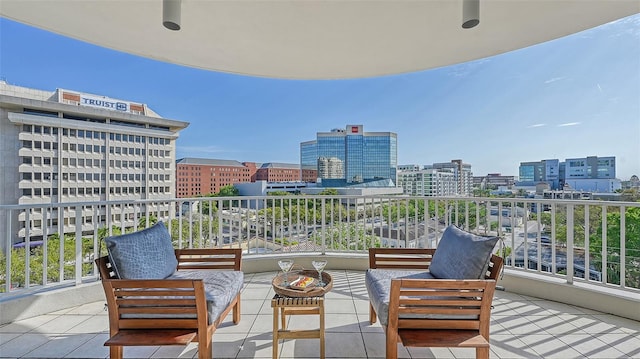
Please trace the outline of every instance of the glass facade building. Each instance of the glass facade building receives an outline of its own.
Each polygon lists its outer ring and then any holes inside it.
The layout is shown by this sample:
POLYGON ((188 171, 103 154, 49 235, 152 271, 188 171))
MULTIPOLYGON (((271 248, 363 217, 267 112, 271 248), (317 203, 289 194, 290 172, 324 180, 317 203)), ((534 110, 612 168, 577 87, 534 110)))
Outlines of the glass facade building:
POLYGON ((389 132, 363 132, 363 125, 349 125, 344 129, 335 129, 330 132, 319 132, 315 141, 308 141, 300 143, 301 168, 317 169, 319 178, 324 186, 355 186, 359 185, 376 186, 395 186, 397 166, 397 134, 389 132))

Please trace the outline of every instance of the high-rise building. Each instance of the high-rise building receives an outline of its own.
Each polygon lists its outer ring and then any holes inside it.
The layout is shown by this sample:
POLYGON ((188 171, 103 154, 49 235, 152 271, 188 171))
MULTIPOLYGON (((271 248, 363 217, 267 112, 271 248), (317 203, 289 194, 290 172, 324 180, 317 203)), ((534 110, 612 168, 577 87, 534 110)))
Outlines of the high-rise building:
POLYGON ((435 163, 431 165, 425 165, 424 169, 433 169, 441 171, 450 171, 454 174, 454 178, 457 184, 457 194, 464 196, 470 196, 472 193, 473 175, 470 164, 463 163, 459 158, 450 162, 440 163, 435 163))
POLYGON ((345 177, 344 162, 335 157, 328 158, 326 157, 319 157, 317 165, 318 170, 317 171, 320 178, 327 179, 341 179, 345 177))
MULTIPOLYGON (((170 199, 175 197, 175 142, 179 131, 187 127, 188 123, 162 118, 144 104, 62 89, 51 92, 10 85, 0 80, 0 189, 0 204, 34 204, 152 199, 170 199)), ((75 233, 76 225, 81 225, 84 232, 106 223, 107 210, 99 206, 97 212, 88 207, 82 214, 82 223, 75 223, 75 213, 60 214, 53 210, 39 209, 28 216, 10 216, 5 212, 0 213, 0 223, 11 221, 12 241, 16 242, 25 236, 25 228, 29 228, 30 238, 36 239, 43 234, 43 227, 48 226, 48 233, 60 232, 75 233), (25 218, 29 218, 30 223, 25 223, 25 218)), ((138 221, 133 207, 125 205, 111 209, 110 214, 114 220, 123 221, 126 227, 138 221)), ((148 208, 158 219, 169 218, 172 207, 159 201, 148 208)))
POLYGON ((414 196, 427 196, 431 197, 438 196, 454 196, 458 194, 458 183, 453 172, 435 169, 413 170, 406 171, 398 171, 398 186, 403 188, 403 194, 414 196))
POLYGON ((345 129, 335 129, 330 132, 318 132, 315 141, 308 141, 300 143, 301 168, 309 170, 315 169, 323 187, 366 186, 395 186, 397 167, 397 134, 390 132, 363 132, 363 125, 347 125, 345 129))

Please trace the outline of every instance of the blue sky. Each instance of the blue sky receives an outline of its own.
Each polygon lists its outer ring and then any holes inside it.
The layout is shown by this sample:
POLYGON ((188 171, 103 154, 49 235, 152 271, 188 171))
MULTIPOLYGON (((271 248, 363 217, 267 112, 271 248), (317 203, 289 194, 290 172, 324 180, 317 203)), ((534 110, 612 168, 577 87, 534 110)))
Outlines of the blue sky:
POLYGON ((517 176, 519 162, 592 156, 617 156, 617 178, 627 180, 633 174, 640 175, 640 14, 564 38, 505 54, 472 62, 407 74, 366 79, 310 81, 267 79, 205 71, 160 62, 94 46, 0 18, 0 77, 11 84, 52 91, 61 88, 145 103, 163 117, 190 122, 177 141, 177 157, 199 157, 261 162, 299 162, 299 142, 315 139, 316 133, 361 123, 366 131, 397 132, 399 164, 428 164, 459 159, 471 164, 475 176, 495 173, 517 176))

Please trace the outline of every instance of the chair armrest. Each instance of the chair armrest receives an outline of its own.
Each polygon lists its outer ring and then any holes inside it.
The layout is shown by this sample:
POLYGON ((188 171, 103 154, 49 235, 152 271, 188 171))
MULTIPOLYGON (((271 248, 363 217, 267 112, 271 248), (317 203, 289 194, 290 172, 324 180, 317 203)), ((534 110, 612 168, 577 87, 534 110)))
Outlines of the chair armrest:
POLYGON ((241 265, 242 249, 238 248, 234 248, 230 249, 226 248, 208 248, 204 249, 176 249, 175 252, 178 263, 177 270, 186 269, 206 269, 241 270, 241 265))
POLYGON ((102 280, 109 310, 110 332, 113 337, 120 329, 159 329, 182 328, 204 329, 207 325, 207 310, 203 280, 175 279, 154 279, 148 280, 136 279, 132 280, 122 279, 102 280))
POLYGON ((452 280, 440 279, 392 279, 391 284, 389 310, 389 325, 393 328, 451 329, 477 329, 483 335, 488 333, 490 314, 496 281, 491 279, 452 280))

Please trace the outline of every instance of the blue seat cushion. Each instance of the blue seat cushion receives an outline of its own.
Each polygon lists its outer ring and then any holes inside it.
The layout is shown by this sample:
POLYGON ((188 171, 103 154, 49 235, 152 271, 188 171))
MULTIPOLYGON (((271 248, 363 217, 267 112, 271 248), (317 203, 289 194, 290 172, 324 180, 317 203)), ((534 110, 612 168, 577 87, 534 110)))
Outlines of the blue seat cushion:
POLYGON ((235 297, 239 294, 242 289, 244 281, 244 276, 242 271, 195 270, 179 270, 166 279, 203 279, 209 317, 208 324, 211 324, 220 317, 222 313, 229 305, 235 297))
POLYGON ((444 279, 484 279, 489 266, 489 262, 494 248, 499 238, 481 236, 470 233, 451 225, 444 232, 430 263, 429 271, 435 278, 444 279))
POLYGON ((365 276, 365 282, 369 296, 369 300, 376 312, 380 322, 384 326, 388 325, 388 320, 390 293, 391 280, 396 278, 415 279, 435 279, 429 272, 421 271, 390 270, 388 269, 368 269, 365 276))
POLYGON ((159 222, 153 226, 137 232, 117 236, 107 237, 105 241, 110 261, 118 278, 123 279, 165 279, 176 271, 178 262, 177 261, 169 232, 162 222, 159 222))

